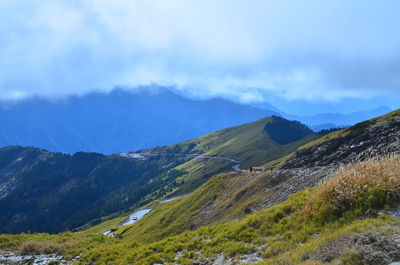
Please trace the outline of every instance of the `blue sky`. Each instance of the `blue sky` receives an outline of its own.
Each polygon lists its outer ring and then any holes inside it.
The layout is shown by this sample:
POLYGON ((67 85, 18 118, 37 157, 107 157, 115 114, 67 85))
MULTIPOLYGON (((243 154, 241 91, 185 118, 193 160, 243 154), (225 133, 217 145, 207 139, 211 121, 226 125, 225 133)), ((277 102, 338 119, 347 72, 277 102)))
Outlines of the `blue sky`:
POLYGON ((172 86, 190 96, 203 98, 221 96, 241 102, 268 101, 286 110, 308 113, 331 111, 347 112, 384 105, 398 109, 400 100, 400 15, 400 2, 396 0, 371 1, 367 0, 334 0, 330 1, 310 0, 289 1, 255 0, 250 1, 228 0, 53 0, 1 0, 0 5, 0 97, 4 99, 20 98, 35 94, 50 96, 87 93, 93 90, 109 91, 116 86, 131 87, 154 84, 172 86))

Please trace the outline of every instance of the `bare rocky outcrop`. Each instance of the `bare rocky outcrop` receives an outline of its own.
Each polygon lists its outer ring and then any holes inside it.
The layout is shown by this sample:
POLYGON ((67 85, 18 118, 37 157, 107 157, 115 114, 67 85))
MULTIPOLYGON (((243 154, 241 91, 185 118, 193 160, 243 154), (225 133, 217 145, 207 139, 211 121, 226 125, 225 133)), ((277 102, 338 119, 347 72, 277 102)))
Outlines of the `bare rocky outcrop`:
POLYGON ((80 257, 78 256, 71 260, 66 259, 62 256, 55 254, 41 254, 21 255, 16 253, 10 252, 0 252, 0 264, 9 265, 38 265, 57 264, 70 265, 74 264, 78 261, 80 257))
POLYGON ((332 166, 334 165, 339 166, 361 161, 373 157, 385 155, 392 153, 400 153, 400 120, 396 121, 388 122, 369 127, 359 132, 350 130, 348 135, 330 140, 303 150, 297 151, 295 155, 287 161, 282 167, 284 169, 311 167, 332 166))
POLYGON ((399 229, 397 232, 390 235, 376 232, 362 233, 349 236, 344 236, 328 243, 312 256, 312 259, 315 259, 325 263, 330 262, 339 257, 351 256, 364 264, 369 265, 387 264, 400 260, 400 238, 399 229))

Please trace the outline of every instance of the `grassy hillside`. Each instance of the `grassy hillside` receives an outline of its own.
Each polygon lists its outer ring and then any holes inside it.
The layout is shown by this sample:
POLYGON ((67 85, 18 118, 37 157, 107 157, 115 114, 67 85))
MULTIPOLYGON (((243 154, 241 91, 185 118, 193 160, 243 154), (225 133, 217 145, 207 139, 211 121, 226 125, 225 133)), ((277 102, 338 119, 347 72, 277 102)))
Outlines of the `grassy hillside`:
MULTIPOLYGON (((156 190, 141 201, 151 203, 152 199, 160 197, 159 194, 168 194, 171 196, 190 193, 209 179, 214 176, 223 172, 229 172, 233 171, 232 166, 236 164, 223 158, 229 158, 241 160, 241 167, 245 168, 252 166, 259 165, 292 152, 298 147, 320 136, 314 133, 305 126, 300 123, 272 116, 250 123, 214 132, 198 138, 171 146, 157 147, 140 151, 141 153, 151 157, 157 156, 164 157, 185 157, 185 154, 205 154, 207 158, 195 156, 187 162, 176 167, 167 173, 166 176, 172 175, 176 177, 175 181, 180 184, 177 188, 172 190, 168 187, 156 190), (281 133, 277 133, 280 129, 281 133)), ((180 231, 166 229, 168 232, 160 233, 166 235, 175 232, 180 232, 188 226, 180 226, 180 231)), ((120 222, 116 220, 108 222, 110 227, 120 222)), ((145 235, 149 237, 149 232, 145 235)), ((142 234, 146 234, 143 230, 142 234)))
MULTIPOLYGON (((396 111, 382 117, 361 123, 349 128, 331 133, 268 164, 277 168, 259 175, 250 175, 247 171, 217 174, 192 193, 174 201, 157 205, 153 204, 154 210, 133 225, 119 227, 117 233, 121 236, 117 239, 105 237, 99 233, 122 219, 111 220, 84 232, 55 235, 39 234, 32 235, 0 236, 0 249, 16 249, 26 253, 39 252, 60 253, 69 258, 80 255, 80 264, 214 264, 225 263, 281 264, 387 264, 400 259, 400 251, 397 244, 400 233, 400 221, 394 218, 400 211, 400 155, 387 156, 383 159, 364 160, 372 154, 382 155, 388 152, 400 152, 398 143, 400 120, 400 111, 396 111), (339 166, 344 164, 349 165, 338 170, 339 166), (322 182, 315 188, 306 188, 322 182), (363 161, 355 165, 353 161, 363 161)), ((158 153, 159 157, 168 157, 178 153, 197 153, 209 146, 208 155, 226 155, 219 148, 225 144, 213 136, 218 133, 222 138, 234 129, 242 137, 231 136, 236 147, 247 149, 249 153, 261 143, 235 127, 207 135, 202 142, 191 141, 170 147, 158 147, 150 150, 158 153), (251 144, 241 144, 242 139, 249 140, 251 144)), ((208 172, 208 167, 218 169, 218 160, 196 158, 173 168, 175 180, 188 183, 197 179, 208 172)), ((264 135, 258 139, 273 144, 279 145, 271 134, 270 118, 249 127, 261 129, 264 135)), ((293 138, 287 134, 280 142, 293 138)), ((232 158, 239 159, 241 154, 237 153, 232 158)), ((228 163, 220 167, 233 166, 228 163)), ((292 128, 299 126, 291 123, 292 128)))
POLYGON ((188 141, 169 146, 161 146, 140 151, 141 153, 154 155, 164 157, 185 157, 185 154, 201 154, 212 157, 208 158, 195 157, 186 162, 179 165, 167 173, 166 176, 172 175, 176 177, 176 182, 180 185, 175 189, 171 190, 169 187, 158 190, 144 198, 143 202, 150 203, 154 198, 161 197, 156 194, 167 194, 171 196, 190 193, 209 179, 218 174, 225 172, 231 172, 235 164, 222 158, 234 159, 239 161, 242 168, 259 165, 277 158, 292 152, 302 145, 321 136, 313 132, 305 126, 298 122, 294 121, 289 121, 279 117, 272 116, 250 123, 225 129, 207 134, 207 135, 188 141), (277 130, 281 130, 281 135, 286 135, 285 144, 278 144, 277 130))
MULTIPOLYGON (((296 164, 294 169, 268 171, 258 175, 250 175, 246 172, 223 174, 215 176, 193 193, 181 199, 164 204, 155 206, 155 210, 150 213, 138 222, 130 226, 120 228, 118 232, 125 238, 134 238, 141 242, 150 242, 161 239, 167 236, 176 234, 205 225, 222 223, 242 217, 249 213, 268 207, 281 201, 291 194, 307 187, 312 187, 331 173, 337 170, 338 166, 329 166, 325 168, 318 167, 314 169, 306 164, 310 156, 307 152, 303 155, 294 153, 264 165, 267 169, 272 166, 278 167, 286 164, 286 160, 290 164, 291 158, 301 162, 296 164), (300 168, 302 163, 306 168, 300 168)), ((317 155, 317 160, 327 160, 326 156, 337 156, 337 162, 329 158, 330 163, 343 164, 348 160, 353 162, 357 160, 347 158, 356 157, 366 150, 372 146, 366 145, 361 149, 355 149, 350 146, 366 143, 365 137, 371 138, 373 144, 379 143, 379 137, 393 138, 393 141, 383 148, 379 148, 381 152, 385 153, 388 147, 392 145, 396 137, 371 134, 363 136, 367 128, 359 129, 360 124, 353 127, 332 133, 323 142, 316 140, 312 145, 306 144, 309 148, 314 147, 326 151, 317 155), (325 143, 329 144, 340 135, 350 130, 353 136, 347 138, 342 144, 333 142, 334 148, 327 148, 319 145, 325 143), (347 148, 354 151, 347 152, 347 148), (352 143, 347 145, 346 141, 352 143)), ((366 122, 376 126, 372 133, 377 133, 386 128, 379 126, 383 122, 391 125, 398 115, 398 111, 377 119, 379 122, 366 122)), ((301 150, 307 151, 307 147, 300 147, 301 150)))
MULTIPOLYGON (((205 225, 214 224, 221 224, 233 220, 240 219, 252 212, 252 208, 260 204, 268 195, 268 191, 265 184, 262 183, 266 176, 265 174, 256 176, 252 176, 247 173, 239 172, 233 172, 216 175, 192 193, 176 200, 166 203, 155 205, 153 210, 142 219, 132 225, 122 226, 118 228, 117 234, 123 238, 129 240, 135 240, 142 243, 147 243, 156 241, 172 235, 176 235, 188 230, 193 230, 205 225)), ((118 223, 116 219, 114 222, 102 227, 107 229, 118 223)))
POLYGON ((260 264, 389 264, 397 259, 400 255, 397 245, 397 236, 400 232, 400 221, 388 216, 389 210, 399 205, 400 192, 400 156, 393 156, 380 160, 371 160, 343 169, 330 180, 313 189, 307 189, 292 196, 284 202, 268 209, 246 216, 244 219, 223 224, 203 227, 195 231, 187 232, 149 244, 141 244, 128 237, 121 240, 111 239, 99 235, 75 234, 66 234, 58 236, 36 235, 0 236, 0 249, 19 249, 27 253, 38 251, 59 252, 70 258, 81 253, 81 264, 149 264, 161 263, 184 264, 215 263, 224 261, 230 264, 248 262, 260 264))
POLYGON ((271 116, 254 122, 217 131, 198 138, 167 147, 158 147, 146 150, 146 152, 163 153, 199 153, 209 155, 215 155, 229 157, 238 160, 243 161, 242 167, 257 166, 266 162, 271 161, 290 153, 300 146, 319 137, 304 125, 295 121, 289 121, 279 117, 271 116))
POLYGON ((0 210, 4 213, 0 218, 0 232, 9 232, 14 233, 26 231, 39 232, 61 232, 79 227, 86 228, 124 214, 133 209, 148 204, 167 195, 190 193, 218 173, 231 171, 237 163, 228 159, 244 160, 241 166, 258 165, 289 153, 302 144, 318 137, 302 124, 277 117, 270 117, 254 122, 222 130, 182 143, 167 147, 158 147, 141 151, 145 153, 152 153, 144 161, 120 157, 116 155, 106 156, 95 153, 78 153, 71 155, 50 152, 33 148, 11 147, 0 149, 0 183, 0 210), (192 154, 203 154, 207 156, 199 157, 192 154), (277 139, 282 135, 286 135, 286 139, 277 139), (282 133, 278 134, 279 129, 282 133))
MULTIPOLYGON (((333 178, 316 189, 308 189, 293 196, 285 202, 274 207, 249 216, 242 220, 221 225, 205 227, 193 232, 189 232, 151 244, 145 244, 123 252, 126 253, 125 262, 132 262, 140 264, 149 264, 175 261, 179 264, 194 264, 201 261, 211 261, 217 259, 222 255, 224 259, 235 258, 239 260, 255 252, 263 264, 317 264, 327 260, 332 263, 339 261, 349 264, 383 264, 393 258, 400 253, 385 253, 385 246, 374 250, 383 252, 380 258, 368 256, 365 252, 368 247, 369 241, 363 243, 367 246, 349 245, 345 244, 347 238, 360 238, 364 235, 371 237, 378 241, 386 241, 389 246, 395 242, 391 235, 400 232, 400 222, 384 215, 376 215, 380 210, 397 205, 399 196, 400 180, 400 157, 391 157, 380 161, 368 161, 346 169, 342 171, 333 178), (335 255, 331 256, 325 248, 336 245, 335 255)), ((122 262, 121 256, 117 257, 111 255, 112 251, 108 251, 100 256, 108 258, 109 262, 122 262)), ((96 258, 95 254, 91 253, 86 258, 96 258)), ((132 242, 128 237, 126 240, 132 242)))
MULTIPOLYGON (((314 133, 305 126, 298 122, 294 121, 289 121, 279 117, 272 116, 250 123, 225 129, 207 134, 205 136, 170 146, 147 149, 141 152, 147 153, 164 154, 202 154, 212 156, 217 156, 234 159, 240 162, 240 167, 245 169, 251 166, 258 166, 291 153, 299 147, 310 141, 317 139, 320 135, 314 133), (276 135, 277 130, 280 130, 282 135, 286 136, 285 144, 277 143, 279 136, 276 135)), ((195 158, 177 167, 176 170, 182 174, 178 179, 184 184, 177 190, 177 194, 184 194, 192 191, 213 176, 222 172, 227 172, 232 171, 232 163, 222 159, 209 159, 195 158)))
POLYGON ((175 235, 181 233, 186 230, 190 230, 199 227, 196 223, 200 217, 195 217, 195 213, 210 203, 212 203, 217 197, 221 195, 228 189, 232 192, 232 187, 235 187, 234 182, 238 180, 239 173, 226 173, 214 177, 190 194, 186 196, 170 202, 157 205, 154 210, 149 213, 142 219, 134 224, 120 227, 117 234, 128 240, 133 239, 140 242, 150 242, 159 240, 171 235, 175 235))

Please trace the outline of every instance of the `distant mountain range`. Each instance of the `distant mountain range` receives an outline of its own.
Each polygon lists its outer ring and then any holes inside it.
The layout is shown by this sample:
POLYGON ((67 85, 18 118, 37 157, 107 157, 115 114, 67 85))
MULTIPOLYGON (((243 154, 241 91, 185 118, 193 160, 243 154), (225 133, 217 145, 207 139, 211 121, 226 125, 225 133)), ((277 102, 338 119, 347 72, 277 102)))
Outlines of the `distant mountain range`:
POLYGON ((363 110, 349 113, 345 114, 332 112, 333 113, 324 113, 313 115, 299 115, 287 113, 281 110, 280 110, 268 103, 256 103, 251 105, 255 107, 266 110, 271 110, 277 112, 281 116, 287 119, 292 120, 296 120, 301 122, 305 124, 315 131, 319 131, 325 129, 336 128, 340 128, 347 127, 366 120, 386 114, 393 110, 385 106, 381 106, 374 109, 368 110, 363 110))
POLYGON ((163 88, 157 87, 141 89, 134 91, 130 90, 116 89, 109 93, 93 93, 82 96, 72 96, 61 99, 47 99, 35 97, 16 102, 0 102, 0 147, 11 145, 33 146, 55 152, 72 153, 80 151, 97 152, 108 154, 119 152, 143 149, 159 145, 168 145, 198 137, 208 132, 220 129, 254 121, 272 115, 285 117, 287 119, 301 121, 315 131, 336 127, 341 127, 351 125, 363 120, 387 113, 391 109, 383 107, 370 111, 362 111, 349 114, 323 114, 312 116, 298 116, 285 113, 266 103, 253 106, 240 104, 218 98, 203 100, 190 99, 163 88))
POLYGON ((164 89, 144 90, 133 92, 117 89, 108 94, 102 93, 93 93, 83 96, 74 96, 59 100, 49 100, 41 98, 32 98, 12 104, 8 102, 0 103, 0 146, 17 145, 40 147, 50 151, 70 153, 81 151, 101 152, 107 154, 125 151, 137 150, 158 145, 167 145, 194 138, 209 132, 228 127, 253 121, 267 116, 278 115, 276 112, 238 104, 223 99, 193 100, 182 97, 164 89))
POLYGON ((350 114, 330 113, 326 113, 315 115, 305 116, 301 116, 282 113, 280 114, 285 118, 293 120, 297 120, 307 125, 316 132, 323 129, 327 129, 335 127, 347 127, 353 125, 357 123, 371 118, 380 116, 385 114, 391 111, 391 109, 384 106, 382 106, 371 110, 367 110, 349 113, 350 114))

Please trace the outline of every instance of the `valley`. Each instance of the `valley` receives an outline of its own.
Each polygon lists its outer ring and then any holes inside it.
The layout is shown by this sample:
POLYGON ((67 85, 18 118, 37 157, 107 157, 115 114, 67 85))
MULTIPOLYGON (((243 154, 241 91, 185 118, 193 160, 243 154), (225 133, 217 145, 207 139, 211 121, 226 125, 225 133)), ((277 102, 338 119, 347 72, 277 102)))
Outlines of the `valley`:
POLYGON ((303 144, 320 136, 299 123, 285 120, 274 116, 243 125, 233 127, 210 133, 198 138, 169 146, 160 146, 129 153, 119 153, 107 156, 101 154, 79 152, 72 155, 49 152, 45 150, 15 146, 0 149, 0 210, 6 213, 0 217, 0 232, 18 233, 23 232, 57 232, 81 230, 132 211, 139 207, 150 205, 154 201, 169 197, 190 193, 216 174, 238 170, 238 166, 246 168, 252 165, 261 165, 291 152, 303 144), (298 135, 281 145, 273 140, 274 134, 265 129, 267 124, 275 124, 279 127, 291 126, 298 135))
MULTIPOLYGON (((159 188, 151 191, 129 207, 131 213, 114 211, 107 215, 99 216, 97 223, 92 221, 78 227, 76 232, 53 234, 32 234, 0 235, 0 250, 29 254, 57 254, 70 261, 79 256, 77 264, 279 264, 342 264, 338 261, 348 264, 387 264, 400 260, 400 249, 397 244, 400 233, 400 222, 397 218, 400 183, 400 110, 327 134, 316 134, 296 122, 287 121, 279 117, 270 117, 246 124, 214 132, 199 138, 169 146, 163 146, 104 157, 129 165, 140 165, 146 169, 150 163, 163 167, 157 178, 153 177, 142 179, 151 182, 160 181, 159 188), (247 168, 256 166, 265 170, 259 173, 251 173, 247 168), (275 130, 282 131, 289 130, 290 134, 275 134, 275 130), (168 189, 162 183, 176 183, 168 189)), ((3 186, 11 187, 10 176, 19 160, 21 153, 17 153, 2 170, 3 179, 10 179, 3 186)), ((30 158, 45 157, 50 153, 29 149, 30 158)), ((13 191, 9 189, 3 196, 7 198, 13 191)), ((7 152, 16 151, 11 148, 7 152)))

